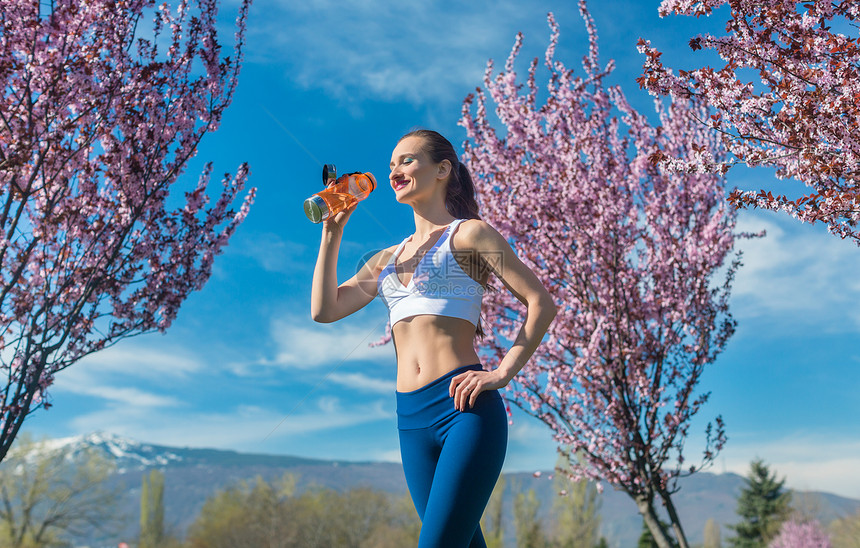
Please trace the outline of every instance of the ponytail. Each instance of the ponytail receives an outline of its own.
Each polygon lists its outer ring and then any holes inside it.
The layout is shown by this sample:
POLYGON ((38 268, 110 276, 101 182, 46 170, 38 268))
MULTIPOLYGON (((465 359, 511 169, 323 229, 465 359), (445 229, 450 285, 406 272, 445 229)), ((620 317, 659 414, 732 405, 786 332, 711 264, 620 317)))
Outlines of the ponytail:
POLYGON ((480 219, 474 183, 467 167, 461 163, 451 143, 443 136, 437 132, 425 129, 418 129, 408 133, 401 137, 400 141, 408 137, 421 137, 424 142, 423 149, 435 164, 447 159, 451 165, 451 173, 446 191, 445 204, 449 213, 457 219, 480 219))
POLYGON ((478 206, 475 196, 475 188, 468 168, 463 164, 458 161, 456 165, 452 166, 452 174, 447 188, 445 201, 447 210, 456 218, 465 219, 481 219, 478 210, 478 206))

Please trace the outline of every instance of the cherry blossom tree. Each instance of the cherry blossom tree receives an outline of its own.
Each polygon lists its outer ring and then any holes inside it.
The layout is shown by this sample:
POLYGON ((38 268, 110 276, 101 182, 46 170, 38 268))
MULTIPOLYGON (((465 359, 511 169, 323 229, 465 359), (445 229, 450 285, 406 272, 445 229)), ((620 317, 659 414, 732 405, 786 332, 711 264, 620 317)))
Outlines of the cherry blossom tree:
MULTIPOLYGON (((596 30, 583 0, 579 4, 591 45, 583 61, 584 76, 577 76, 554 57, 560 31, 550 13, 552 37, 544 59, 550 77, 544 94, 537 89, 538 58, 531 63, 525 85, 519 83, 515 64, 523 42, 520 34, 501 74, 493 76, 493 61, 488 64, 483 87, 465 101, 461 123, 467 131, 464 159, 476 177, 482 217, 509 239, 518 254, 552 293, 560 310, 544 342, 506 390, 507 399, 550 426, 561 453, 570 460, 572 480, 599 479, 631 496, 660 547, 669 548, 671 532, 661 526, 656 501, 664 506, 679 546, 688 546, 672 497, 678 488, 678 479, 710 463, 727 440, 721 417, 707 426, 701 462, 689 466, 683 454, 692 419, 709 398, 696 390, 706 366, 713 363, 736 328, 729 311, 730 286, 740 261, 732 252, 735 242, 735 213, 725 200, 723 177, 712 173, 682 173, 668 169, 656 159, 664 154, 689 160, 705 148, 722 160, 721 141, 698 121, 706 112, 694 98, 677 100, 671 106, 655 100, 657 126, 630 106, 620 88, 605 84, 614 64, 600 65, 596 30), (488 100, 495 102, 496 121, 488 111, 488 100)), ((492 325, 495 335, 481 343, 488 363, 501 359, 516 334, 524 308, 508 291, 489 291, 484 295, 485 325, 492 325)))
POLYGON ((0 0, 0 181, 0 369, 7 382, 0 392, 0 460, 5 456, 26 417, 39 408, 48 408, 47 391, 57 373, 85 356, 135 334, 167 330, 189 292, 201 288, 210 275, 213 260, 246 215, 255 191, 248 191, 238 211, 230 209, 243 190, 248 173, 246 164, 223 178, 223 187, 210 203, 211 163, 181 197, 170 196, 170 186, 178 181, 204 133, 215 130, 235 91, 240 65, 249 0, 241 2, 235 58, 223 57, 216 33, 217 0, 180 1, 175 9, 146 0, 54 0, 49 4, 27 0, 0 0), (150 16, 155 18, 151 33, 142 38, 137 32, 150 16))
POLYGON ((708 67, 674 72, 662 64, 660 52, 643 39, 638 47, 647 57, 639 83, 653 94, 682 98, 696 97, 714 109, 700 121, 721 133, 723 142, 732 155, 731 161, 720 161, 707 148, 689 158, 668 157, 667 161, 685 170, 723 173, 734 164, 775 167, 777 178, 799 180, 811 189, 794 198, 769 190, 733 192, 729 200, 737 207, 758 207, 787 213, 806 223, 823 222, 831 233, 860 243, 860 125, 860 39, 857 35, 860 4, 854 0, 784 0, 765 2, 758 0, 663 0, 659 14, 711 15, 723 5, 730 10, 725 36, 699 35, 689 41, 692 50, 715 49, 725 64, 721 67, 708 67), (848 36, 838 31, 850 31, 848 36))
POLYGON ((794 519, 790 519, 782 524, 779 532, 772 542, 769 544, 769 548, 831 548, 831 543, 829 535, 824 531, 818 521, 798 521, 794 519))

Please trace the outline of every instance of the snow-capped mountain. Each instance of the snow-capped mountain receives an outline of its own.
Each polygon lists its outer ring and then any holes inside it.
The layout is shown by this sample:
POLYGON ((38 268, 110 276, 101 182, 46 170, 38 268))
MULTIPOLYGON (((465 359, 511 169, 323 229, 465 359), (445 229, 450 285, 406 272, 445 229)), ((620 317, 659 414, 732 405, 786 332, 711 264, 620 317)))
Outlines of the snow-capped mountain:
MULTIPOLYGON (((298 491, 315 488, 348 489, 359 486, 370 486, 381 491, 400 494, 407 492, 400 464, 390 463, 365 463, 323 460, 280 455, 247 454, 227 450, 171 447, 146 443, 102 432, 87 435, 38 441, 24 458, 24 465, 38 453, 60 451, 70 461, 88 451, 94 451, 115 465, 114 472, 106 482, 106 487, 117 490, 119 494, 115 505, 127 522, 120 531, 107 536, 99 530, 85 531, 72 540, 75 546, 116 547, 119 540, 134 539, 137 533, 142 479, 152 469, 160 469, 165 477, 164 504, 169 528, 180 535, 195 519, 206 500, 221 490, 258 477, 273 482, 288 473, 294 475, 298 491)), ((14 447, 9 455, 10 461, 16 457, 14 447)))
MULTIPOLYGON (((342 490, 363 486, 398 495, 406 494, 405 480, 399 463, 334 461, 279 455, 248 454, 225 450, 171 447, 145 443, 98 431, 88 435, 43 441, 39 451, 63 450, 69 457, 92 449, 116 464, 116 472, 108 482, 121 488, 122 495, 116 504, 130 517, 127 529, 122 532, 122 538, 129 539, 136 535, 142 477, 152 468, 160 469, 165 475, 165 508, 172 529, 181 533, 193 522, 206 500, 220 490, 257 477, 270 481, 289 473, 295 477, 298 492, 319 488, 342 490)), ((675 501, 690 532, 691 541, 700 542, 705 520, 712 517, 720 524, 735 523, 736 496, 743 485, 743 478, 732 473, 716 474, 702 472, 684 480, 675 501)), ((623 493, 607 490, 601 495, 602 505, 603 533, 613 546, 633 546, 641 531, 641 520, 632 501, 623 493)), ((551 482, 528 473, 505 474, 512 489, 505 496, 510 506, 515 493, 534 489, 541 504, 541 513, 547 513, 556 495, 551 482)), ((860 500, 814 492, 804 494, 813 500, 823 524, 841 516, 851 515, 860 510, 860 500)), ((116 546, 116 542, 96 536, 77 539, 88 546, 116 546)))
POLYGON ((188 457, 182 453, 189 451, 181 449, 143 443, 115 435, 102 432, 97 432, 85 435, 47 440, 39 443, 39 449, 48 451, 63 450, 72 458, 87 450, 92 450, 115 463, 119 471, 157 467, 162 467, 172 464, 179 464, 188 457))
POLYGON ((223 466, 288 468, 298 466, 320 466, 329 467, 341 464, 357 464, 344 461, 327 461, 290 456, 241 453, 230 450, 181 447, 174 447, 145 443, 116 435, 102 432, 95 432, 86 435, 45 440, 38 443, 38 451, 47 451, 62 450, 71 458, 85 451, 93 451, 113 462, 116 466, 118 473, 139 472, 153 468, 166 469, 193 467, 218 467, 223 466))

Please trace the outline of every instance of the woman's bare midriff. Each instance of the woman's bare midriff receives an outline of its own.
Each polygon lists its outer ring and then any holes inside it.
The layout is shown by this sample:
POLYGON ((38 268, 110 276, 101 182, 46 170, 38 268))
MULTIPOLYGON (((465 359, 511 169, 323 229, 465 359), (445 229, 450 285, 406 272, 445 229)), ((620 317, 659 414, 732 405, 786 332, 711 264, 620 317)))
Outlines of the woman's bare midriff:
POLYGON ((397 364, 397 374, 396 389, 402 393, 418 389, 449 372, 462 366, 478 363, 480 360, 474 348, 475 326, 466 320, 446 316, 424 315, 417 315, 399 321, 391 329, 396 352, 397 364))

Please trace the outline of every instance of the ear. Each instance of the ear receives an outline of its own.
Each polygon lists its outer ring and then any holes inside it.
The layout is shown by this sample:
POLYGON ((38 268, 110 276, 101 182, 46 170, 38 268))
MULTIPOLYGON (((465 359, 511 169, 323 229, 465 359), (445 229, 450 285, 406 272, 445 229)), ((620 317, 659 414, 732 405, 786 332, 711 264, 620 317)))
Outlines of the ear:
POLYGON ((437 179, 443 180, 447 178, 451 173, 452 169, 452 165, 450 161, 445 159, 441 161, 438 167, 437 174, 437 179))

